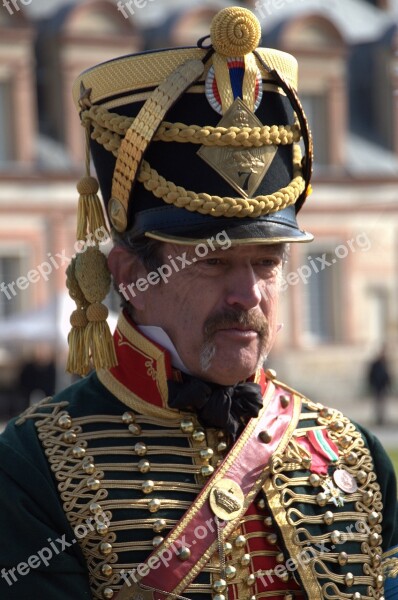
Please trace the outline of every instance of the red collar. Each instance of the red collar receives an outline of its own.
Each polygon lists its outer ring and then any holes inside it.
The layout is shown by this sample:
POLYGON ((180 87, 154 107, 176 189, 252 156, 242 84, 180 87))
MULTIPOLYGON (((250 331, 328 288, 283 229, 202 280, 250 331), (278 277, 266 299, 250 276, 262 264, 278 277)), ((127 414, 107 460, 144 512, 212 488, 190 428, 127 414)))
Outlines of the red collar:
MULTIPOLYGON (((178 378, 179 372, 172 369, 171 358, 169 352, 142 334, 125 313, 121 313, 114 334, 114 344, 118 362, 117 366, 109 370, 102 369, 97 373, 100 380, 118 399, 139 412, 161 416, 167 419, 176 418, 180 411, 168 408, 168 392, 167 379, 178 378)), ((264 394, 265 388, 265 377, 262 370, 250 379, 259 383, 264 394)))

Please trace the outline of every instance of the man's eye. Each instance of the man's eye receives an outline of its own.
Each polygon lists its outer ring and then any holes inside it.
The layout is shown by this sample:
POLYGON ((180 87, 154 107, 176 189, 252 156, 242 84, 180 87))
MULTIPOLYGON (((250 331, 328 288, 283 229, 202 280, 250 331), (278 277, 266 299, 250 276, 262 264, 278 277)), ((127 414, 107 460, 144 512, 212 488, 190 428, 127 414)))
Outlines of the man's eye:
POLYGON ((217 258, 208 258, 203 261, 205 265, 206 264, 212 266, 216 266, 221 264, 221 259, 217 258))
POLYGON ((261 266, 271 268, 278 266, 279 262, 278 260, 270 258, 262 258, 264 259, 260 259, 257 264, 258 264, 261 266))

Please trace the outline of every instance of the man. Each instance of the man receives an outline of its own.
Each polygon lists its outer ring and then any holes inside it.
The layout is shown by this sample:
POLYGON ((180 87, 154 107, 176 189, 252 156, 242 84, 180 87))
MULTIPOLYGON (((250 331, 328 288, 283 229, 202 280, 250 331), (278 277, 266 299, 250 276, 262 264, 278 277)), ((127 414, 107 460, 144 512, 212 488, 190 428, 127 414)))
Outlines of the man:
MULTIPOLYGON (((105 327, 106 311, 101 303, 110 281, 104 258, 95 245, 79 255, 68 270, 68 288, 78 307, 71 318, 69 370, 86 374, 92 362, 97 370, 72 387, 23 414, 2 436, 2 530, 11 542, 0 549, 4 597, 8 599, 55 598, 59 600, 93 598, 141 599, 181 598, 221 600, 267 598, 381 598, 384 592, 392 597, 397 562, 396 491, 392 466, 378 442, 341 414, 306 399, 276 379, 274 371, 261 369, 278 331, 278 291, 287 243, 311 241, 311 235, 299 229, 295 216, 308 195, 311 170, 311 136, 296 93, 296 62, 290 55, 258 47, 260 27, 252 12, 239 8, 227 8, 214 17, 209 45, 124 57, 82 73, 73 92, 86 129, 116 243, 107 262, 125 306, 112 341, 105 327), (303 160, 298 142, 303 138, 305 153, 303 160)), ((94 180, 88 176, 80 182, 78 237, 82 239, 103 227, 94 180)))

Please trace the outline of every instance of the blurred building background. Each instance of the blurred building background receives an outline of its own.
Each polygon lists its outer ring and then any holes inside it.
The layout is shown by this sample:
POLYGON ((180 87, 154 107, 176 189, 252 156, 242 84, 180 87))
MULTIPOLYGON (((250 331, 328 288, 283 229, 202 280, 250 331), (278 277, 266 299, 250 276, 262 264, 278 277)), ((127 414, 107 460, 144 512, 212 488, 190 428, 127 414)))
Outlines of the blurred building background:
POLYGON ((84 0, 77 2, 58 0, 4 0, 0 13, 0 412, 15 411, 14 390, 22 361, 55 363, 59 386, 68 381, 62 374, 69 306, 65 289, 66 258, 74 254, 75 220, 77 201, 76 182, 83 172, 84 158, 83 133, 71 97, 72 82, 82 70, 113 57, 156 47, 193 44, 207 32, 214 13, 228 4, 241 4, 253 10, 262 21, 264 46, 276 47, 294 54, 299 62, 300 96, 313 130, 315 146, 314 192, 301 215, 300 225, 315 234, 315 243, 292 247, 280 317, 284 325, 270 361, 280 377, 317 400, 343 407, 352 400, 369 395, 365 380, 366 364, 385 344, 393 376, 398 377, 398 0, 264 0, 243 2, 219 0, 84 0))

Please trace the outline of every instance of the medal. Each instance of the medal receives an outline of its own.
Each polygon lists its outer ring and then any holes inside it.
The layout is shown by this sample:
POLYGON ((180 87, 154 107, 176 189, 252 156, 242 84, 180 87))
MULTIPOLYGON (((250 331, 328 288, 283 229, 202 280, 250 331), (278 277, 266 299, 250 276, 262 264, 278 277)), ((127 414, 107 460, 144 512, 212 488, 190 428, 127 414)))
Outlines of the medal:
POLYGON ((341 489, 335 486, 331 478, 327 476, 327 478, 321 487, 324 489, 325 494, 329 500, 333 502, 336 507, 344 507, 344 496, 341 489))
POLYGON ((343 469, 336 469, 333 474, 333 479, 338 488, 344 492, 349 493, 353 493, 357 491, 358 487, 357 483, 353 475, 347 471, 343 469))

